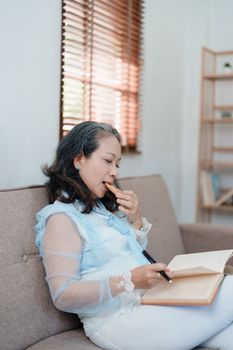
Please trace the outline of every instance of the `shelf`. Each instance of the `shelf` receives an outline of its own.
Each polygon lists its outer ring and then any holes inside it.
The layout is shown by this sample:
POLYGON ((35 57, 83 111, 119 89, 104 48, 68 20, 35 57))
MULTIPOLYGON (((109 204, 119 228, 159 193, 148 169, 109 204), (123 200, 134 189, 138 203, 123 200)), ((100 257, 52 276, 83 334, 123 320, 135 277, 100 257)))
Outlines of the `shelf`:
POLYGON ((214 80, 233 80, 233 73, 223 73, 221 74, 208 74, 203 76, 203 79, 214 80))
POLYGON ((205 169, 212 170, 229 170, 233 169, 233 162, 224 162, 216 161, 206 160, 202 160, 201 163, 201 167, 205 169))
POLYGON ((233 212, 233 205, 226 204, 224 205, 219 206, 211 205, 201 205, 201 208, 204 209, 211 210, 222 211, 229 212, 233 212))
POLYGON ((214 118, 216 119, 212 118, 202 118, 201 122, 203 123, 218 124, 233 124, 233 118, 224 118, 220 119, 214 118))
POLYGON ((219 147, 215 146, 214 148, 213 146, 213 151, 215 152, 228 153, 232 153, 233 151, 233 147, 219 147))
POLYGON ((196 214, 197 221, 209 223, 216 218, 218 220, 220 215, 228 212, 231 214, 230 219, 233 220, 233 205, 232 201, 233 187, 225 191, 225 190, 231 183, 233 186, 233 97, 232 93, 233 89, 233 70, 226 71, 224 67, 227 62, 233 67, 233 51, 227 51, 215 52, 203 47, 202 54, 201 89, 200 104, 199 155, 198 170, 197 174, 198 178, 197 196, 196 203, 196 214), (218 200, 214 199, 218 196, 218 200), (219 203, 223 203, 218 206, 219 203))
POLYGON ((228 111, 233 110, 233 105, 215 105, 214 108, 215 110, 224 111, 228 111))

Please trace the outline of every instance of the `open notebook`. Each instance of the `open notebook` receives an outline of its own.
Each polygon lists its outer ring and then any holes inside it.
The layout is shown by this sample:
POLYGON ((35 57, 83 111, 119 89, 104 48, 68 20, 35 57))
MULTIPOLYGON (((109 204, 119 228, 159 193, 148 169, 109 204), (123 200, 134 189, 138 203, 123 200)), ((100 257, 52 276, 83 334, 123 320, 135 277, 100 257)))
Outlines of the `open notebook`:
POLYGON ((141 304, 170 305, 207 305, 212 302, 217 292, 218 288, 224 277, 224 270, 226 263, 233 254, 233 250, 223 250, 200 253, 176 255, 168 265, 171 270, 175 272, 175 276, 172 283, 168 283, 165 279, 161 279, 156 286, 146 291, 141 299, 141 304))

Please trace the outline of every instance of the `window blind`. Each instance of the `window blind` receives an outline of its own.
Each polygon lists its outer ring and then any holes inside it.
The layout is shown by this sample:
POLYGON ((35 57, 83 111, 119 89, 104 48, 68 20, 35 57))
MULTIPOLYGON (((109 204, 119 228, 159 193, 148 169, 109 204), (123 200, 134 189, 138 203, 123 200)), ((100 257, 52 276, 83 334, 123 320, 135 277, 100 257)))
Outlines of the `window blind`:
POLYGON ((62 48, 61 81, 61 137, 68 132, 75 125, 83 121, 90 120, 111 123, 122 135, 122 147, 135 149, 140 128, 139 104, 140 100, 139 87, 141 70, 143 10, 143 0, 62 0, 62 48))

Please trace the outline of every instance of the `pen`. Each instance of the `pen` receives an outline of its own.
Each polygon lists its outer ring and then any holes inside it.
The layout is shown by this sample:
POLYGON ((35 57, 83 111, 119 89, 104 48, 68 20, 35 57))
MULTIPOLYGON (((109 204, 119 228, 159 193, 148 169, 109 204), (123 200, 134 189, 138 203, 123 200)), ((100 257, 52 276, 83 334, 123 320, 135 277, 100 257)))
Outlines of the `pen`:
MULTIPOLYGON (((156 261, 144 250, 143 249, 142 253, 147 259, 150 263, 156 263, 156 261)), ((171 278, 167 275, 165 271, 159 271, 159 274, 164 278, 170 283, 172 283, 172 282, 171 278)))

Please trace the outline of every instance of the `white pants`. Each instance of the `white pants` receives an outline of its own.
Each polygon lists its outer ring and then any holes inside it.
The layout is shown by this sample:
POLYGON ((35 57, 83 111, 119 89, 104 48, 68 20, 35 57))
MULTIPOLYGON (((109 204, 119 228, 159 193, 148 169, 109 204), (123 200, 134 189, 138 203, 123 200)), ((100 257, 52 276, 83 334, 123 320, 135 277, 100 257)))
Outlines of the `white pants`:
POLYGON ((171 306, 156 306, 140 305, 124 315, 113 317, 108 323, 103 325, 95 334, 90 337, 92 342, 104 349, 113 350, 189 350, 199 345, 214 347, 221 347, 222 350, 233 350, 233 276, 226 276, 213 303, 208 306, 183 307, 171 306))

